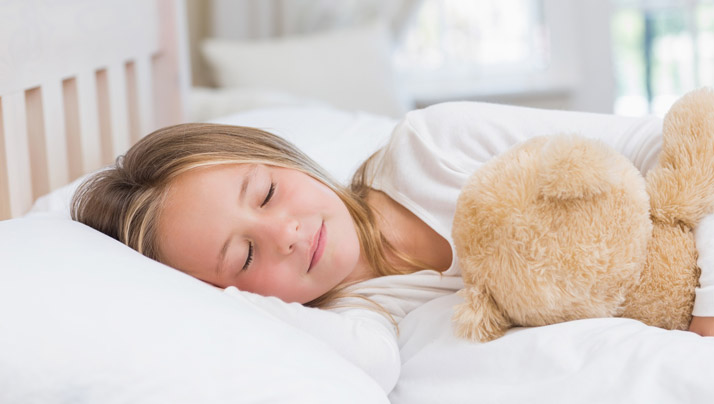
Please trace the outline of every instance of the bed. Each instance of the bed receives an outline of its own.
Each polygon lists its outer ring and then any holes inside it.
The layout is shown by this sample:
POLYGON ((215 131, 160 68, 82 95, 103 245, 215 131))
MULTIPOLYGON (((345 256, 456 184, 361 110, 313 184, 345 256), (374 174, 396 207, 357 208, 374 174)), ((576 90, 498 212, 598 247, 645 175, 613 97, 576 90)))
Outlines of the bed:
MULTIPOLYGON (((591 319, 529 329, 517 328, 492 343, 476 344, 455 339, 449 317, 459 297, 453 294, 433 300, 409 313, 399 324, 400 373, 395 387, 388 393, 350 361, 319 339, 213 287, 142 256, 114 240, 68 218, 68 199, 83 176, 109 164, 133 142, 154 128, 186 120, 187 69, 185 59, 183 2, 170 0, 93 2, 85 0, 39 1, 10 0, 0 4, 0 219, 0 277, 0 403, 218 403, 241 402, 418 404, 422 403, 601 402, 711 402, 714 398, 710 364, 714 363, 714 341, 686 332, 661 330, 627 319, 591 319)), ((292 140, 343 182, 364 158, 385 143, 397 120, 393 117, 312 102, 293 102, 270 103, 212 121, 260 127, 292 140)))

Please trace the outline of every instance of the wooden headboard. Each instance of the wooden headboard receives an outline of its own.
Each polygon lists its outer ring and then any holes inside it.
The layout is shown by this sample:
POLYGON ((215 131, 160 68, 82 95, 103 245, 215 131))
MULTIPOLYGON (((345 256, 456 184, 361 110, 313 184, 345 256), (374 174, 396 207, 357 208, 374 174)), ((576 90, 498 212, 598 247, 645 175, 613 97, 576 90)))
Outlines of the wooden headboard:
POLYGON ((110 163, 142 136, 157 128, 182 121, 189 76, 185 52, 185 8, 183 0, 4 0, 0 2, 0 220, 23 215, 36 198, 66 184, 76 178, 110 163))

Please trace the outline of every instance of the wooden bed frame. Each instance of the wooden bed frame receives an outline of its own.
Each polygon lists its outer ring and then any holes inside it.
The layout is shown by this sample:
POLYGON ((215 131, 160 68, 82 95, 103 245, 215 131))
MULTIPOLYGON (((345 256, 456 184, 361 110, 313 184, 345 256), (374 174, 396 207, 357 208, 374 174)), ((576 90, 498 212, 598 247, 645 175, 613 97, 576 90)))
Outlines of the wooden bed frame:
POLYGON ((76 178, 110 163, 142 136, 159 127, 182 122, 189 77, 186 57, 185 6, 183 0, 3 0, 0 4, 0 220, 19 216, 27 212, 36 198, 66 184, 76 178))

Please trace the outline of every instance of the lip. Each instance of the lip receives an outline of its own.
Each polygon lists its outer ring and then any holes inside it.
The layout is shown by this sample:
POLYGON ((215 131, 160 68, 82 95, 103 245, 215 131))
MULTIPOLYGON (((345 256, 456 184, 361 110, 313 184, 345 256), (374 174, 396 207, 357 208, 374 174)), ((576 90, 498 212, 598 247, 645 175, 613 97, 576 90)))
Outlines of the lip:
POLYGON ((308 268, 308 272, 318 263, 324 251, 326 239, 326 229, 323 221, 320 227, 313 238, 310 250, 311 252, 311 258, 310 263, 308 268))

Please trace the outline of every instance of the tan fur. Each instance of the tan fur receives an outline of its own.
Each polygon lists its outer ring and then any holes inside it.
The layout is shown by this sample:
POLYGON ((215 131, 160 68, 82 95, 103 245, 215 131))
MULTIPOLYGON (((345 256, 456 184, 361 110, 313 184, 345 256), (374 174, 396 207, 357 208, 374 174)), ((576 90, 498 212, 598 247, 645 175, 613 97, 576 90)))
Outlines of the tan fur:
POLYGON ((499 337, 511 326, 537 326, 584 318, 622 316, 638 319, 648 324, 671 329, 686 329, 691 319, 695 287, 699 278, 692 229, 705 215, 714 211, 714 90, 702 89, 682 97, 665 117, 663 148, 659 163, 644 179, 629 160, 600 142, 571 135, 557 135, 532 139, 493 159, 476 172, 464 187, 458 200, 452 233, 466 288, 459 293, 465 301, 455 308, 454 318, 457 336, 473 340, 487 341, 499 337))

